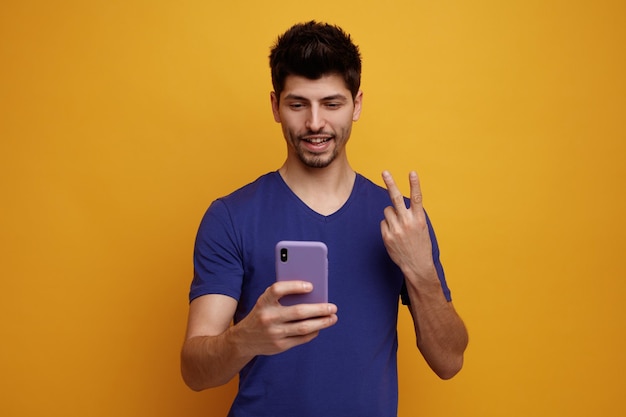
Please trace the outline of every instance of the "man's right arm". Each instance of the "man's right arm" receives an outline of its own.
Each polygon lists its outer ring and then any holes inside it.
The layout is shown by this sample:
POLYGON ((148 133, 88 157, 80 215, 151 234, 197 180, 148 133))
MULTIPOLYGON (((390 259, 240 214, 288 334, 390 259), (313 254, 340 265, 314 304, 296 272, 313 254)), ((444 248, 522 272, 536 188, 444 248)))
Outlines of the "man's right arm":
POLYGON ((190 303, 186 338, 181 353, 181 373, 186 384, 192 389, 196 391, 225 384, 236 375, 239 371, 251 358, 239 355, 236 346, 231 346, 231 338, 228 332, 237 304, 236 299, 220 294, 209 294, 195 299, 190 303))
POLYGON ((303 304, 287 307, 281 306, 278 300, 287 294, 306 293, 312 290, 311 284, 300 281, 285 281, 273 284, 259 298, 255 306, 247 316, 234 326, 230 325, 237 306, 237 301, 230 297, 218 294, 211 294, 195 298, 190 305, 187 332, 181 355, 181 370, 184 381, 192 389, 198 391, 227 383, 251 360, 258 355, 273 355, 310 341, 316 337, 321 330, 337 323, 337 307, 332 304, 303 304))

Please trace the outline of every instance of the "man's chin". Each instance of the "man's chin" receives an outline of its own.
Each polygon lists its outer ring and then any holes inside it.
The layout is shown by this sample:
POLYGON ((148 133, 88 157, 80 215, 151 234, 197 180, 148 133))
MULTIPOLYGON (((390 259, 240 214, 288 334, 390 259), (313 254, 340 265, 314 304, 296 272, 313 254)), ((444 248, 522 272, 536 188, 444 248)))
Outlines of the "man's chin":
POLYGON ((304 156, 300 155, 300 161, 306 166, 310 168, 319 169, 326 168, 332 163, 335 158, 332 156, 304 156))

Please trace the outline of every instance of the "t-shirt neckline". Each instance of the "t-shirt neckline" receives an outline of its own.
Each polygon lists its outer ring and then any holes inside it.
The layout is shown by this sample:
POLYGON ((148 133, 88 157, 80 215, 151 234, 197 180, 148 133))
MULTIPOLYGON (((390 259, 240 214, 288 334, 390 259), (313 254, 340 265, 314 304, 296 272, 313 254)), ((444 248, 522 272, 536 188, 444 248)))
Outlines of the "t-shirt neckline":
POLYGON ((276 179, 286 191, 286 192, 301 208, 303 210, 317 219, 328 222, 336 218, 340 217, 342 213, 346 211, 356 196, 357 190, 362 181, 362 177, 358 172, 356 173, 354 183, 350 194, 348 198, 340 208, 334 212, 328 215, 321 214, 310 207, 302 200, 297 196, 284 180, 278 171, 274 171, 273 174, 276 179))

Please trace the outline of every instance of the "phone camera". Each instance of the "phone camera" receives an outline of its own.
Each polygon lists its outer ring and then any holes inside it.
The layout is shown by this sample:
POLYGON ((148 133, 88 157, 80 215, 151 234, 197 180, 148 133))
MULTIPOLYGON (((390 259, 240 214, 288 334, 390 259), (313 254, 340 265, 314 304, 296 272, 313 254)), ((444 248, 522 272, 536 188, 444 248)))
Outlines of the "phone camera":
POLYGON ((281 262, 287 262, 288 258, 288 252, 287 248, 281 248, 280 251, 280 258, 281 262))

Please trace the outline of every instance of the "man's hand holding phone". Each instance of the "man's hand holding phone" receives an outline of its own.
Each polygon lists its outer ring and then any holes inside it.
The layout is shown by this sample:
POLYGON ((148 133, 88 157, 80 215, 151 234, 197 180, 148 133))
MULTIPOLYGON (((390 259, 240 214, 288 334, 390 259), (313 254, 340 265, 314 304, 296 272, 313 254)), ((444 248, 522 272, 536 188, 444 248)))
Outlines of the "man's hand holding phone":
POLYGON ((318 335, 320 330, 330 327, 337 322, 337 306, 330 303, 300 304, 289 306, 284 306, 278 301, 287 295, 308 294, 314 289, 310 282, 298 280, 291 281, 279 281, 270 286, 259 298, 255 306, 248 315, 237 326, 230 328, 235 332, 234 336, 239 343, 234 344, 239 349, 249 349, 249 352, 242 352, 251 355, 271 355, 283 352, 294 347, 311 341, 318 335))

